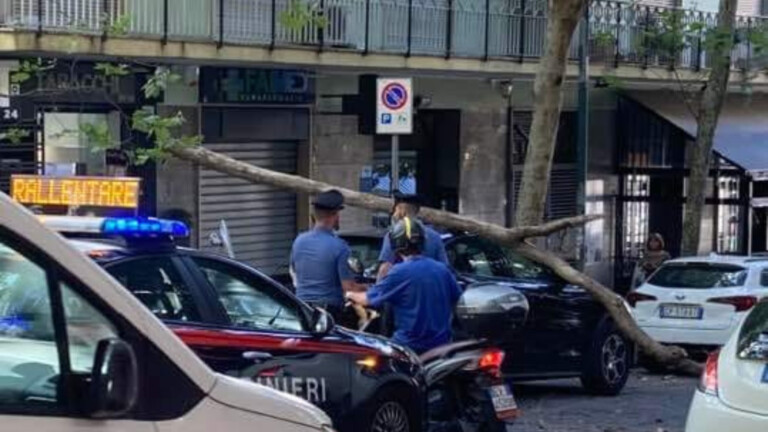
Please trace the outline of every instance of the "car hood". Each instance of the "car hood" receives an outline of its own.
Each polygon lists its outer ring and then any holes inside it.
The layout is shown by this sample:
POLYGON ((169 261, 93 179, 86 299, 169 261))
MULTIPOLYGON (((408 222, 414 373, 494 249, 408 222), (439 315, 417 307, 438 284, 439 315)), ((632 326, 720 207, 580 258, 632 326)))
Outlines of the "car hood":
POLYGON ((352 330, 339 326, 334 329, 335 335, 340 338, 359 347, 371 350, 377 354, 388 357, 397 358, 404 361, 408 361, 414 364, 420 364, 418 356, 409 349, 381 336, 352 330))
POLYGON ((253 382, 217 374, 217 380, 210 394, 212 399, 222 404, 246 411, 310 427, 319 430, 326 425, 331 425, 331 420, 323 411, 306 401, 295 396, 269 388, 253 382))

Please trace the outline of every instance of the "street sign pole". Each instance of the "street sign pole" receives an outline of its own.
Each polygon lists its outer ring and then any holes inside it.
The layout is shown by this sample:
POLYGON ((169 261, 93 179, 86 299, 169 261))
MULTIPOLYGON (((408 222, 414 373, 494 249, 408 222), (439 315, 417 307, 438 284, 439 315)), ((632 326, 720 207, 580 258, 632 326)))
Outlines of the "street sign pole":
POLYGON ((399 136, 403 134, 411 134, 413 130, 413 99, 412 80, 408 78, 379 78, 377 82, 377 95, 376 130, 378 134, 391 136, 390 192, 394 194, 399 188, 400 183, 399 160, 399 136))
POLYGON ((396 135, 392 135, 391 148, 391 179, 390 192, 394 195, 395 192, 399 190, 399 135, 395 134, 396 135))

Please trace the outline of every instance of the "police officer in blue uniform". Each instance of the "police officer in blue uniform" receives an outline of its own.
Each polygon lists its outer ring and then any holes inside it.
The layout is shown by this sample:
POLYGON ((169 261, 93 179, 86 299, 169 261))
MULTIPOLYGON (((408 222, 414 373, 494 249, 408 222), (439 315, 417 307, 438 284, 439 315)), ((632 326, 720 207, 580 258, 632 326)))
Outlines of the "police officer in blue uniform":
MULTIPOLYGON (((395 203, 392 212, 392 218, 396 223, 406 217, 410 218, 413 221, 417 221, 421 203, 419 197, 414 194, 403 194, 398 191, 394 195, 395 203)), ((424 230, 425 238, 422 253, 425 256, 448 265, 448 261, 445 247, 440 234, 432 228, 422 222, 420 222, 424 230)), ((389 236, 385 236, 379 258, 380 265, 377 279, 381 280, 388 272, 397 260, 397 256, 392 247, 389 236)))
POLYGON ((344 207, 344 197, 338 190, 330 190, 317 195, 312 202, 314 225, 312 229, 298 236, 292 245, 290 268, 297 296, 312 306, 323 308, 338 321, 341 317, 344 301, 344 292, 365 289, 365 287, 357 284, 348 262, 350 250, 346 242, 337 236, 335 232, 339 226, 340 212, 344 207))
POLYGON ((380 307, 386 304, 391 305, 395 316, 395 329, 393 340, 398 343, 409 347, 418 353, 422 353, 437 347, 451 342, 452 336, 451 325, 453 309, 462 293, 453 274, 446 265, 422 254, 427 239, 425 227, 419 222, 406 216, 391 229, 388 237, 394 251, 402 260, 395 264, 382 280, 365 292, 347 292, 347 299, 363 306, 380 307))

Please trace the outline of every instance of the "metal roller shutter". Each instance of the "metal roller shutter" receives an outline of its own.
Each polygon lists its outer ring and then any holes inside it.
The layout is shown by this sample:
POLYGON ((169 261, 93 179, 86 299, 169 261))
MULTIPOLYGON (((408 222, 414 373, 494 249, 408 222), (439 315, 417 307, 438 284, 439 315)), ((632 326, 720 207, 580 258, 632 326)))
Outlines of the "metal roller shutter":
MULTIPOLYGON (((249 264, 268 274, 284 271, 288 263, 292 241, 296 237, 297 216, 296 211, 297 203, 295 194, 265 185, 254 184, 214 171, 202 169, 200 173, 200 244, 204 249, 208 247, 207 235, 216 230, 221 220, 225 220, 229 229, 234 251, 238 260, 249 264)), ((285 173, 295 174, 297 170, 297 142, 257 142, 253 143, 226 143, 204 144, 207 148, 238 160, 285 173)))

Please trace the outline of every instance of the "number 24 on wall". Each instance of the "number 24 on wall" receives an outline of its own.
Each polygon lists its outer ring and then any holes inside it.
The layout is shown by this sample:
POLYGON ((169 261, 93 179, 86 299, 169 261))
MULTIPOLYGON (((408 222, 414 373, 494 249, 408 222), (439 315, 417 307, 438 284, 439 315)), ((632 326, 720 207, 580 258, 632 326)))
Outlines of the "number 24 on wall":
POLYGON ((0 113, 0 118, 2 121, 17 120, 19 119, 19 110, 14 108, 3 108, 0 113))

